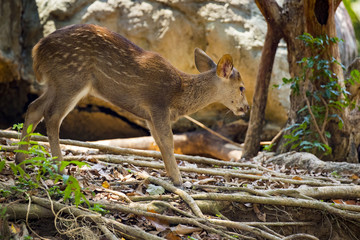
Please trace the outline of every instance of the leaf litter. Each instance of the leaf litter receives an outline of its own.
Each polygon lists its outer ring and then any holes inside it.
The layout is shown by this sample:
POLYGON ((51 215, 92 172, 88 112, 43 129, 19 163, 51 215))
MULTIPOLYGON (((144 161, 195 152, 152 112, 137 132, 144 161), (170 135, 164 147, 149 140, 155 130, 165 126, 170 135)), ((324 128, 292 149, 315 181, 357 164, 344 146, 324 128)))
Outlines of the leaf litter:
MULTIPOLYGON (((349 239, 359 233, 360 225, 360 196, 354 194, 346 198, 337 198, 336 194, 343 196, 339 193, 334 193, 333 198, 314 197, 316 189, 326 189, 327 192, 340 187, 359 189, 359 173, 337 174, 330 172, 320 172, 277 164, 267 161, 273 155, 265 154, 249 160, 236 163, 213 160, 213 165, 208 163, 209 158, 202 158, 204 163, 178 160, 184 182, 182 188, 200 208, 205 217, 196 217, 182 195, 175 191, 168 191, 166 187, 154 184, 150 179, 154 178, 166 183, 170 183, 163 168, 144 166, 135 162, 140 161, 162 164, 161 159, 136 155, 120 155, 104 154, 100 151, 71 148, 65 151, 65 160, 78 160, 87 162, 88 166, 81 167, 69 166, 66 170, 78 180, 84 194, 92 204, 99 203, 107 212, 100 217, 113 220, 163 239, 276 239, 301 233, 307 233, 320 239, 330 233, 316 230, 319 224, 315 215, 321 213, 323 224, 327 221, 334 231, 342 231, 336 228, 336 221, 347 225, 348 233, 343 239, 349 239), (127 207, 121 211, 113 209, 120 206, 127 207), (153 178, 143 177, 144 173, 153 178), (119 158, 123 163, 118 163, 119 158), (320 205, 315 207, 310 204, 320 205), (274 200, 280 200, 277 204, 274 200)), ((50 221, 45 222, 53 231, 44 231, 36 226, 45 223, 40 219, 35 218, 28 221, 32 230, 27 226, 29 236, 36 238, 38 235, 51 239, 75 238, 75 235, 60 234, 50 221)), ((7 164, 0 174, 0 185, 9 190, 18 181, 7 164)), ((0 202, 3 207, 18 202, 29 203, 23 194, 18 193, 11 196, 1 197, 0 202)), ((117 239, 138 239, 129 232, 104 224, 117 239)), ((9 218, 7 222, 12 237, 19 233, 25 220, 9 218)), ((0 157, 8 163, 13 163, 15 155, 12 151, 2 151, 0 157)), ((62 182, 44 181, 42 186, 48 189, 54 186, 62 187, 62 182)), ((106 239, 104 229, 91 230, 100 239, 106 239)), ((41 189, 27 193, 46 199, 46 194, 41 189)), ((71 206, 71 201, 64 202, 60 194, 52 200, 71 206)), ((0 142, 4 145, 10 146, 12 141, 0 138, 0 142)), ((76 224, 80 226, 88 224, 95 228, 96 224, 82 221, 76 224)), ((3 189, 2 195, 6 196, 3 189)))

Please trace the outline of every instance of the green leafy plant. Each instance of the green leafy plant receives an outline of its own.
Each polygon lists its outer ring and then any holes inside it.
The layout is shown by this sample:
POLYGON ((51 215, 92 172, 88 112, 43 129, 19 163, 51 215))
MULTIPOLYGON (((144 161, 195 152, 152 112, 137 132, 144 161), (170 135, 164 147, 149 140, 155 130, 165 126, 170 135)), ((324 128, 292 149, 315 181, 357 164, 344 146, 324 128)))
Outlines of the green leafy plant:
POLYGON ((331 171, 331 176, 335 177, 336 178, 341 178, 341 176, 337 171, 333 171, 332 173, 331 171))
POLYGON ((12 128, 13 129, 19 132, 21 131, 23 127, 23 123, 17 123, 19 124, 14 124, 12 128))
MULTIPOLYGON (((3 161, 0 157, 0 171, 1 173, 3 169, 4 169, 6 162, 4 159, 3 161)), ((0 147, 0 149, 1 149, 1 148, 0 147)))
POLYGON ((70 175, 63 175, 63 180, 66 185, 66 187, 64 191, 64 200, 65 200, 69 199, 72 193, 74 194, 74 202, 77 207, 81 202, 82 199, 89 207, 90 205, 88 201, 85 197, 83 193, 81 192, 81 188, 77 179, 70 175))
POLYGON ((190 236, 186 237, 191 240, 198 240, 198 239, 190 236))
POLYGON ((110 210, 107 210, 103 208, 104 206, 99 204, 95 204, 91 207, 88 208, 91 210, 97 212, 103 215, 110 212, 108 211, 110 210))
POLYGON ((270 151, 268 152, 272 151, 272 149, 274 145, 275 144, 268 144, 270 145, 265 145, 263 148, 264 151, 270 151))
POLYGON ((59 198, 63 196, 64 194, 64 193, 61 189, 60 191, 60 187, 56 185, 53 186, 49 188, 48 187, 48 192, 51 197, 55 198, 59 198))
MULTIPOLYGON (((78 180, 72 176, 59 174, 58 172, 63 170, 67 165, 72 164, 81 167, 88 164, 77 161, 62 161, 60 164, 60 170, 56 162, 56 157, 51 157, 50 153, 45 148, 34 141, 25 141, 29 137, 42 134, 36 133, 32 133, 32 125, 30 125, 27 130, 27 135, 16 144, 19 145, 32 145, 28 150, 15 150, 15 152, 25 154, 31 157, 16 165, 11 163, 10 166, 15 175, 20 174, 15 190, 20 191, 24 191, 39 188, 41 178, 42 180, 51 179, 56 183, 61 180, 66 186, 65 190, 61 191, 55 187, 48 191, 52 196, 57 195, 57 196, 62 195, 65 200, 72 198, 77 207, 83 200, 89 207, 90 205, 81 190, 78 180), (33 169, 36 174, 34 178, 25 172, 23 167, 26 165, 29 168, 33 169)), ((22 126, 21 123, 13 126, 19 131, 22 126)))
MULTIPOLYGON (((300 75, 292 78, 284 78, 282 85, 289 84, 293 93, 302 95, 306 104, 296 113, 302 115, 302 122, 293 124, 284 130, 290 133, 283 136, 287 140, 286 145, 291 144, 291 149, 297 149, 310 152, 320 151, 325 155, 332 154, 332 149, 327 142, 331 137, 331 133, 325 129, 330 120, 337 120, 339 129, 343 127, 344 122, 339 113, 351 104, 349 97, 349 93, 346 88, 340 85, 336 74, 330 69, 333 64, 338 65, 345 70, 345 67, 332 56, 325 55, 330 44, 336 44, 341 41, 337 38, 330 38, 327 36, 314 37, 306 32, 297 38, 302 40, 307 48, 309 49, 310 55, 301 59, 298 63, 302 66, 302 71, 300 75), (307 90, 300 89, 301 82, 305 86, 307 90)), ((360 82, 357 71, 353 71, 351 79, 347 80, 349 83, 360 82)))
POLYGON ((5 217, 6 215, 7 208, 2 206, 0 203, 0 219, 5 217))
POLYGON ((10 196, 11 195, 11 191, 7 190, 0 189, 0 196, 4 198, 6 198, 10 196))
POLYGON ((34 181, 30 178, 28 178, 20 177, 18 180, 16 185, 14 189, 21 192, 26 192, 26 191, 35 189, 39 188, 39 183, 36 181, 34 181))

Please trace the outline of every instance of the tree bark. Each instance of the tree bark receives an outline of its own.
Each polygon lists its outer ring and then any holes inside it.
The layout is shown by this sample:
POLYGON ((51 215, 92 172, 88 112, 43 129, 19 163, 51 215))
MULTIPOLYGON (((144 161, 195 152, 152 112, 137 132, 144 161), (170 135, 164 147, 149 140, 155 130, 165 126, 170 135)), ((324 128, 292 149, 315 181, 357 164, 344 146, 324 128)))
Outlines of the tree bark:
MULTIPOLYGON (((341 1, 337 0, 305 0, 300 10, 297 6, 296 11, 302 13, 300 17, 288 22, 285 33, 285 40, 289 46, 293 45, 294 47, 288 47, 289 63, 291 76, 300 76, 302 69, 298 63, 303 57, 310 56, 310 50, 299 40, 294 40, 296 36, 292 33, 295 29, 297 36, 305 32, 310 33, 313 37, 318 37, 326 34, 329 38, 336 37, 335 18, 335 11, 341 1), (303 24, 295 26, 297 19, 303 24)), ((326 131, 330 132, 331 136, 328 143, 332 150, 332 154, 327 156, 327 160, 336 161, 342 161, 347 160, 353 163, 356 159, 347 159, 350 143, 349 141, 350 131, 344 111, 333 111, 328 114, 336 114, 340 115, 344 121, 344 127, 339 129, 337 120, 331 120, 326 126, 326 131)), ((306 105, 306 100, 303 95, 291 93, 291 109, 289 115, 288 125, 302 122, 304 116, 297 112, 306 105)), ((329 60, 333 57, 340 63, 340 57, 338 44, 330 44, 326 51, 322 57, 329 60)), ((337 75, 340 85, 344 83, 343 71, 340 65, 336 64, 331 64, 331 71, 337 75)), ((300 92, 312 91, 306 82, 300 82, 300 92)), ((277 152, 285 152, 290 150, 291 144, 285 147, 280 144, 277 152)), ((323 78, 315 83, 316 87, 326 83, 328 80, 323 78)), ((323 153, 316 153, 320 158, 323 153)), ((283 144, 286 140, 282 139, 283 144)), ((287 5, 291 7, 296 5, 287 5)), ((295 2, 290 0, 287 2, 295 2)), ((311 95, 309 98, 311 103, 311 95)))
POLYGON ((272 70, 276 52, 281 36, 280 32, 274 29, 275 28, 268 23, 268 28, 266 36, 263 50, 259 67, 259 71, 257 77, 253 99, 253 106, 251 112, 249 126, 248 130, 246 134, 244 151, 243 158, 249 158, 255 156, 259 150, 260 136, 264 123, 264 117, 269 85, 270 83, 272 70))
POLYGON ((281 14, 280 16, 281 9, 275 0, 256 0, 255 2, 265 18, 267 22, 267 31, 259 67, 255 88, 253 99, 253 105, 251 111, 248 132, 247 130, 245 142, 243 158, 250 158, 254 156, 258 153, 260 146, 260 136, 264 123, 264 118, 269 86, 271 78, 271 74, 278 45, 282 37, 282 33, 279 24, 281 21, 281 14))
MULTIPOLYGON (((287 44, 288 54, 289 70, 291 77, 300 76, 302 72, 302 66, 297 63, 304 57, 309 56, 309 51, 303 42, 296 37, 306 32, 315 37, 322 35, 326 35, 330 37, 336 37, 335 20, 335 12, 342 0, 305 0, 301 1, 293 0, 285 0, 282 10, 274 0, 256 0, 257 5, 264 16, 268 24, 268 31, 266 37, 254 94, 253 102, 253 106, 250 117, 249 129, 246 136, 244 154, 245 157, 251 157, 257 154, 260 140, 259 136, 262 128, 268 88, 273 64, 273 60, 279 40, 283 37, 287 44)), ((328 114, 337 114, 341 116, 344 121, 344 127, 339 130, 338 121, 333 119, 327 123, 326 130, 333 136, 328 141, 329 145, 333 150, 331 155, 327 157, 328 160, 339 161, 347 160, 353 163, 358 157, 348 157, 350 142, 350 129, 343 111, 333 111, 328 114)), ((301 123, 304 118, 303 114, 298 114, 299 110, 306 106, 308 99, 301 94, 296 94, 292 93, 290 97, 291 107, 289 114, 288 126, 297 123, 301 123)), ((340 63, 340 57, 338 44, 330 44, 325 53, 329 60, 333 57, 340 63)), ((337 75, 340 85, 344 83, 343 70, 338 64, 331 64, 331 71, 337 75)), ((290 151, 291 145, 283 146, 286 141, 283 137, 277 147, 277 152, 285 152, 290 151)), ((306 80, 300 83, 300 92, 304 92, 311 90, 306 80)), ((326 84, 327 79, 321 79, 315 85, 326 84)))

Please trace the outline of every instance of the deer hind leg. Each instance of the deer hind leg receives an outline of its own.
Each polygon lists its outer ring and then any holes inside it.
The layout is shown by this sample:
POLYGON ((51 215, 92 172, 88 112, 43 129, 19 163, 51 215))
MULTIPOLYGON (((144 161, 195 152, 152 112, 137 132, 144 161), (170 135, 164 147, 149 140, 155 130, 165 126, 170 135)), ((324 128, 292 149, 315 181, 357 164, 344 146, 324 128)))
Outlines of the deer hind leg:
POLYGON ((171 127, 171 123, 169 117, 152 117, 152 121, 147 121, 151 133, 161 152, 163 160, 165 165, 165 169, 167 174, 172 180, 174 184, 178 186, 182 184, 182 178, 174 154, 174 150, 173 135, 171 127))
POLYGON ((56 161, 60 164, 62 157, 60 146, 59 136, 59 132, 60 126, 63 120, 68 114, 76 105, 80 100, 82 98, 88 94, 90 89, 90 85, 88 86, 74 86, 66 92, 66 89, 63 89, 54 91, 54 95, 52 101, 48 103, 47 107, 44 112, 44 119, 47 131, 47 133, 51 150, 51 154, 53 157, 57 157, 56 161))
MULTIPOLYGON (((42 119, 44 115, 44 111, 46 107, 46 102, 47 104, 49 96, 46 92, 30 104, 26 113, 25 120, 21 136, 21 141, 25 142, 29 142, 30 140, 29 133, 32 133, 36 128, 38 124, 42 119), (32 125, 32 130, 28 133, 27 131, 30 125, 32 125)), ((18 164, 25 160, 26 156, 26 154, 18 152, 16 155, 16 163, 18 164)), ((22 144, 20 145, 19 146, 19 150, 28 150, 28 144, 22 144)))

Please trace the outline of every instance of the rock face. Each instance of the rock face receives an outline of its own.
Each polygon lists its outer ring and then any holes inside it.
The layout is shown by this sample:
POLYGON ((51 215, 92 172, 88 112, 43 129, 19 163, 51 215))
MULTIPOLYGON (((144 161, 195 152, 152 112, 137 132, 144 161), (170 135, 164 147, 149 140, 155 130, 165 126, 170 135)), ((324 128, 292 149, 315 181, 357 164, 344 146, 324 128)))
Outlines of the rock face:
MULTIPOLYGON (((194 64, 194 47, 199 47, 206 51, 216 62, 225 53, 229 53, 233 56, 236 66, 240 72, 245 83, 247 97, 251 103, 256 75, 262 48, 264 36, 266 32, 266 25, 255 4, 251 0, 221 1, 213 1, 208 3, 204 1, 135 1, 125 0, 104 2, 100 1, 38 1, 40 19, 44 28, 45 35, 60 27, 75 23, 92 23, 107 27, 123 35, 144 49, 158 52, 178 68, 186 72, 197 73, 194 64)), ((268 106, 267 116, 268 120, 282 123, 286 121, 286 110, 289 106, 288 89, 271 90, 268 106)), ((196 117, 210 124, 217 120, 222 119, 227 111, 224 107, 215 104, 197 113, 196 117)), ((285 44, 279 48, 273 77, 274 81, 279 81, 288 73, 285 44)), ((186 121, 180 121, 174 128, 186 127, 186 121)), ((229 113, 225 120, 230 121, 236 118, 229 113)))
MULTIPOLYGON (((17 46, 9 46, 14 56, 4 56, 4 50, 0 45, 0 67, 3 59, 9 59, 10 63, 7 71, 15 71, 11 76, 23 79, 33 86, 33 92, 38 93, 31 70, 31 66, 28 62, 30 58, 30 48, 41 36, 45 36, 58 28, 75 23, 90 23, 104 26, 123 35, 144 49, 158 52, 176 67, 186 72, 196 73, 194 62, 194 51, 195 47, 203 48, 216 62, 224 53, 229 53, 233 56, 235 65, 241 74, 246 86, 246 95, 251 103, 264 39, 266 32, 266 23, 253 0, 217 0, 213 1, 193 0, 147 0, 143 1, 127 0, 111 0, 107 1, 95 0, 36 0, 36 6, 34 1, 5 1, 6 3, 0 1, 2 8, 15 9, 8 4, 18 4, 20 8, 24 8, 25 18, 20 16, 17 20, 27 19, 27 24, 32 26, 34 35, 30 36, 30 30, 23 40, 25 43, 18 44, 14 41, 7 41, 17 46), (19 64, 23 61, 25 66, 19 68, 19 64)), ((289 89, 284 87, 280 89, 270 89, 267 106, 266 119, 281 125, 285 123, 289 106, 289 89)), ((214 104, 195 114, 198 119, 210 125, 219 120, 231 121, 237 119, 221 105, 214 104)), ((280 84, 282 78, 288 76, 287 52, 285 43, 281 43, 278 49, 272 77, 272 84, 280 84)), ((125 117, 140 126, 145 127, 141 121, 118 109, 106 106, 115 113, 117 119, 125 117)), ((81 104, 85 107, 75 110, 78 117, 83 108, 88 115, 89 106, 104 106, 96 100, 88 100, 81 104)), ((185 120, 180 120, 174 125, 175 131, 189 130, 192 126, 185 120)), ((144 134, 144 129, 134 127, 134 124, 127 123, 129 128, 133 128, 132 136, 144 134)), ((346 52, 350 57, 356 50, 356 46, 345 44, 346 52)), ((349 25, 338 29, 345 33, 350 33, 349 40, 354 38, 349 25)), ((99 133, 93 133, 89 136, 83 133, 81 138, 92 139, 99 137, 99 133)), ((113 134, 121 136, 121 130, 114 126, 113 134)), ((20 39, 20 29, 12 33, 16 39, 20 39)), ((66 118, 63 127, 72 129, 66 118)), ((24 26, 24 22, 13 24, 24 26)), ((97 111, 107 115, 97 107, 97 111)), ((105 124, 110 120, 106 118, 103 122, 105 124)), ((16 14, 20 15, 22 11, 18 10, 16 14)), ((342 16, 349 18, 344 12, 342 16)), ((6 20, 7 24, 12 21, 6 20)))
POLYGON ((25 111, 30 98, 35 98, 29 92, 29 85, 32 81, 33 77, 32 73, 31 54, 31 50, 33 46, 42 35, 42 28, 39 21, 37 13, 37 8, 35 1, 7 0, 0 0, 0 90, 0 128, 8 127, 14 123, 20 122, 25 111))
POLYGON ((21 61, 21 46, 20 42, 21 32, 21 22, 20 24, 21 17, 22 5, 20 0, 15 0, 13 1, 4 1, 0 6, 0 27, 1 31, 0 38, 0 83, 7 83, 16 80, 20 79, 20 70, 19 72, 21 61))
POLYGON ((25 105, 26 99, 26 91, 27 85, 19 82, 21 73, 21 51, 22 51, 20 39, 21 39, 21 19, 22 5, 20 0, 15 0, 13 1, 0 1, 0 57, 0 126, 6 122, 6 119, 19 117, 23 113, 23 109, 19 109, 17 106, 21 106, 25 105), (22 96, 18 96, 19 92, 13 88, 18 89, 20 85, 22 96))

